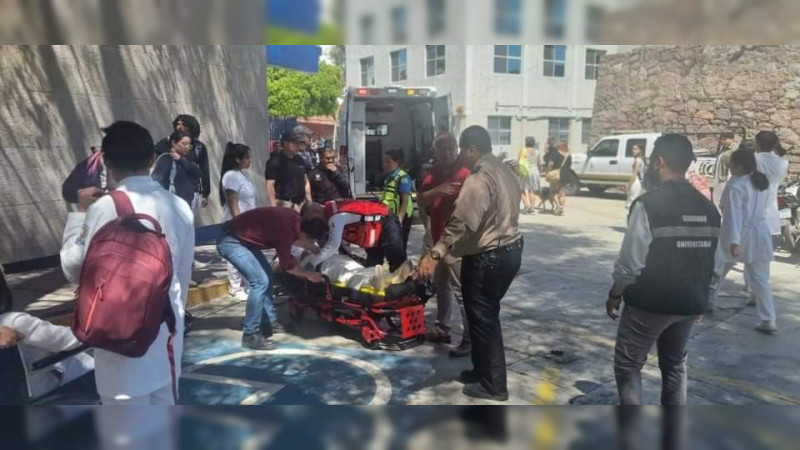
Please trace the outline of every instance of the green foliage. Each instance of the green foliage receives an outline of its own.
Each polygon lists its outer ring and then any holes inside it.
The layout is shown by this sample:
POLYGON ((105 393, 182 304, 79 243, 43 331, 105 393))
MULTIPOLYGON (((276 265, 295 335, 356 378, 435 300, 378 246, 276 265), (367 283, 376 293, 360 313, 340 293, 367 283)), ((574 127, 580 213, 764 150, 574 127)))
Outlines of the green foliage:
POLYGON ((322 115, 327 116, 334 116, 337 110, 337 99, 341 95, 344 84, 341 68, 322 62, 318 73, 311 74, 272 67, 267 68, 267 82, 269 93, 269 113, 273 116, 291 116, 306 117, 322 115))
POLYGON ((307 34, 286 28, 270 25, 265 31, 265 43, 271 45, 331 45, 342 44, 343 40, 342 35, 338 27, 330 24, 321 24, 316 35, 307 34))

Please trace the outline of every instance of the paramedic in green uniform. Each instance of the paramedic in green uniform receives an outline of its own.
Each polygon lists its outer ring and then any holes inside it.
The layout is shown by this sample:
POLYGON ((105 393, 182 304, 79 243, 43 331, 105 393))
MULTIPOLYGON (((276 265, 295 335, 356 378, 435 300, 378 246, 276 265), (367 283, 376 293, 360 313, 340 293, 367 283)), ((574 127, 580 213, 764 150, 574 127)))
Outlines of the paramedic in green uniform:
POLYGON ((398 217, 403 229, 403 244, 406 248, 411 230, 414 207, 411 195, 413 184, 409 175, 400 167, 403 162, 403 154, 401 150, 392 150, 384 153, 383 166, 386 176, 384 183, 384 188, 381 197, 381 203, 385 205, 398 217))

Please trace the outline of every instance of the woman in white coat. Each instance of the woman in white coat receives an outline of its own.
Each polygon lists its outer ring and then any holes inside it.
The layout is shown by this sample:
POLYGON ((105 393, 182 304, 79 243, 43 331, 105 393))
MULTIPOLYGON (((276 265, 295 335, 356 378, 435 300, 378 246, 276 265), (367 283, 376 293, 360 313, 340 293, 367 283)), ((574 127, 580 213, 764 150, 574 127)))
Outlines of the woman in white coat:
POLYGON ((770 184, 769 190, 770 196, 767 209, 767 220, 771 235, 780 235, 781 230, 779 210, 777 200, 778 189, 785 179, 788 173, 788 162, 775 152, 781 148, 778 137, 773 131, 761 131, 755 136, 756 152, 756 158, 758 170, 766 175, 770 184))
POLYGON ((773 259, 773 249, 769 227, 766 218, 766 211, 769 198, 769 181, 765 175, 758 171, 754 151, 741 149, 731 154, 731 176, 722 195, 721 207, 723 212, 723 219, 716 259, 716 274, 718 278, 712 287, 711 304, 715 304, 719 287, 733 266, 738 262, 745 263, 745 271, 755 300, 760 322, 755 329, 771 334, 777 331, 776 318, 770 282, 770 264, 773 259))

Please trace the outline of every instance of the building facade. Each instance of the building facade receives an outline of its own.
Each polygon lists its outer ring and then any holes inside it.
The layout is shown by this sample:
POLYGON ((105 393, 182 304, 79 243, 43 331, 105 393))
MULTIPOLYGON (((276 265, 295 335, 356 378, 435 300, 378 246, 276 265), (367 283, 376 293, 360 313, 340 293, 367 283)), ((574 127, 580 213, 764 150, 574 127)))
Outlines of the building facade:
POLYGON ((566 140, 573 151, 586 151, 588 144, 599 62, 605 55, 618 52, 620 46, 598 45, 351 45, 347 47, 347 86, 387 86, 394 85, 437 88, 437 96, 450 95, 453 130, 456 134, 470 125, 482 125, 490 131, 496 153, 516 154, 529 136, 542 143, 549 139, 566 140))

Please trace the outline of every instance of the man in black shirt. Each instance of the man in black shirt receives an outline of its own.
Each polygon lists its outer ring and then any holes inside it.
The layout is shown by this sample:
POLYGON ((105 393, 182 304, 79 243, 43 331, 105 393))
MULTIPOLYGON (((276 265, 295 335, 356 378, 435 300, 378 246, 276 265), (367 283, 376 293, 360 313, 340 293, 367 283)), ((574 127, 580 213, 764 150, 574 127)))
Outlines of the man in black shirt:
MULTIPOLYGON (((199 195, 198 202, 193 205, 193 212, 197 203, 204 209, 208 204, 208 199, 211 193, 209 160, 208 151, 206 145, 199 140, 200 130, 200 124, 194 116, 186 114, 182 114, 177 116, 173 122, 173 131, 179 131, 192 137, 191 151, 185 156, 191 161, 200 167, 201 175, 200 180, 195 190, 199 195)), ((171 152, 171 144, 168 136, 158 142, 155 147, 157 157, 163 154, 171 152)))
POLYGON ((314 202, 320 204, 324 204, 329 201, 343 199, 352 197, 350 190, 349 180, 346 174, 335 164, 336 154, 332 147, 325 147, 320 154, 321 165, 309 171, 308 177, 311 185, 312 195, 314 202))
POLYGON ((281 137, 282 150, 278 153, 274 154, 267 163, 265 172, 267 196, 272 206, 279 206, 291 208, 299 212, 305 202, 311 202, 311 189, 307 175, 308 168, 298 153, 297 143, 300 138, 292 131, 287 131, 281 137))

